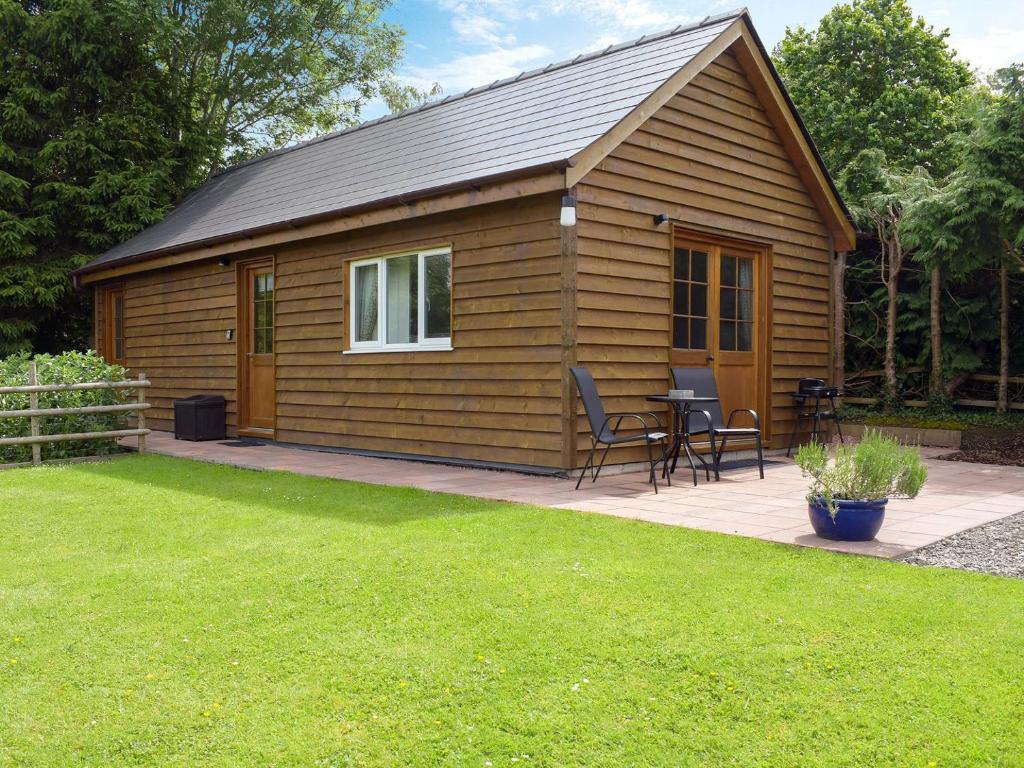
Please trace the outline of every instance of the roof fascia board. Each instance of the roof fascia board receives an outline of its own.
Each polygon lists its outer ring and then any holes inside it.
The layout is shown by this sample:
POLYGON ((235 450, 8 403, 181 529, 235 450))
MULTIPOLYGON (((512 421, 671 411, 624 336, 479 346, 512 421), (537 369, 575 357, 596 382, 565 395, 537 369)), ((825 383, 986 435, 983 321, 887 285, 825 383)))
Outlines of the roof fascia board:
POLYGON ((566 172, 566 182, 568 187, 574 186, 628 137, 721 54, 727 50, 744 33, 743 16, 740 16, 703 49, 677 71, 640 104, 618 122, 613 128, 573 157, 574 163, 566 172))
MULTIPOLYGON (((143 254, 133 261, 115 261, 105 268, 101 265, 90 271, 77 273, 74 278, 77 285, 84 286, 136 273, 242 253, 258 249, 290 245, 296 242, 471 207, 557 191, 565 190, 565 171, 547 166, 533 175, 501 180, 488 184, 482 179, 471 186, 428 197, 355 211, 345 212, 302 225, 283 228, 256 234, 241 233, 223 241, 200 246, 185 246, 172 252, 143 254)), ((557 218, 557 209, 551 215, 557 218)))

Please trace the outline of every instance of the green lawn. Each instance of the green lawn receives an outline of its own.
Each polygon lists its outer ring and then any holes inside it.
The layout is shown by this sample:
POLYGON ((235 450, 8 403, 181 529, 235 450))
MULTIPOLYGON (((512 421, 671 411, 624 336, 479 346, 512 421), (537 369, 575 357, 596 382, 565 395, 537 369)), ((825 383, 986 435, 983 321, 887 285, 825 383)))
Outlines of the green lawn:
POLYGON ((963 766, 1024 765, 1024 582, 895 564, 611 518, 273 473, 258 473, 158 457, 0 473, 0 765, 436 766, 720 766, 963 766))

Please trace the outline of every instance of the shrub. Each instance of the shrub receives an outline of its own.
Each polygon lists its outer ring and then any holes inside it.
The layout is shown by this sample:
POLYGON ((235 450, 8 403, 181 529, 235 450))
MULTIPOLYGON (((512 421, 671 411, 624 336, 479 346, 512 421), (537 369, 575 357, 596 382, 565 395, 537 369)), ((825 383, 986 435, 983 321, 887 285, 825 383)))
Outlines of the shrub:
POLYGON ((895 438, 882 435, 878 430, 867 429, 861 441, 855 445, 841 445, 836 449, 834 461, 830 464, 829 446, 818 443, 810 443, 801 447, 796 457, 796 462, 805 475, 813 478, 808 497, 810 503, 824 499, 834 520, 838 509, 836 500, 872 501, 890 498, 915 498, 927 479, 927 467, 922 463, 919 448, 902 446, 895 438))
MULTIPOLYGON (((68 352, 58 355, 38 355, 34 358, 37 368, 37 379, 39 384, 65 384, 101 381, 117 381, 126 379, 126 370, 121 366, 109 364, 95 352, 68 352)), ((101 413, 42 418, 41 429, 43 434, 71 433, 101 431, 123 428, 127 415, 120 413, 107 414, 101 413)), ((39 393, 39 408, 56 408, 114 404, 127 402, 130 390, 83 390, 79 391, 39 393)), ((115 440, 109 438, 73 442, 42 444, 43 459, 55 459, 110 454, 119 450, 115 440)), ((0 360, 0 386, 19 386, 27 384, 30 356, 25 352, 0 360)), ((25 417, 0 419, 0 434, 4 437, 24 436, 30 434, 30 420, 25 417)), ((0 464, 31 461, 31 445, 0 446, 0 464)), ((16 410, 29 408, 29 395, 25 393, 0 394, 0 410, 16 410)))

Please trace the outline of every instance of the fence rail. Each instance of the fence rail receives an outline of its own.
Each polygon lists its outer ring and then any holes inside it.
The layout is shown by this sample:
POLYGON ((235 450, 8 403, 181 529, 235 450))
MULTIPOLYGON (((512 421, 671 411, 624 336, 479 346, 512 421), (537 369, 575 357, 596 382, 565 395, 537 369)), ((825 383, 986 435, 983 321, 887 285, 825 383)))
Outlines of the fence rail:
MULTIPOLYGON (((977 373, 966 376, 958 384, 956 391, 959 395, 952 400, 955 405, 995 409, 999 404, 993 396, 993 388, 999 381, 998 375, 977 373)), ((877 405, 881 398, 869 395, 880 386, 880 381, 876 386, 873 380, 880 380, 885 374, 880 370, 869 370, 848 374, 843 402, 851 404, 877 405)), ((912 395, 903 401, 903 405, 913 408, 923 408, 928 406, 928 401, 922 397, 927 393, 926 377, 928 369, 921 367, 906 367, 899 372, 904 379, 916 376, 917 387, 908 385, 904 395, 912 395)), ((1024 376, 1011 376, 1006 380, 1010 389, 1008 409, 1024 411, 1024 376)))
POLYGON ((0 437, 0 446, 17 445, 30 445, 32 449, 32 465, 42 464, 42 444, 108 438, 139 436, 138 450, 140 454, 145 453, 145 437, 151 432, 145 425, 145 413, 151 406, 145 399, 145 388, 151 386, 144 373, 139 373, 137 379, 112 382, 90 382, 71 384, 38 384, 35 361, 30 361, 26 385, 0 387, 0 394, 29 394, 29 407, 25 409, 0 411, 0 419, 17 418, 28 418, 30 422, 30 436, 0 437), (126 413, 137 412, 137 428, 72 433, 42 434, 42 418, 95 413, 126 413), (130 389, 137 390, 136 402, 108 405, 78 406, 62 408, 39 408, 39 393, 130 389))

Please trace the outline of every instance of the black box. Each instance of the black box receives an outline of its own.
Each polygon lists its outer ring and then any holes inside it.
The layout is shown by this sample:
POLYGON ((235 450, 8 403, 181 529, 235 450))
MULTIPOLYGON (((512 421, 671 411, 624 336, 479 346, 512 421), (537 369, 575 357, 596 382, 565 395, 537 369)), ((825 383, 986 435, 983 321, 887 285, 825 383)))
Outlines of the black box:
POLYGON ((194 441, 217 440, 226 438, 226 402, 224 396, 206 395, 195 395, 174 401, 174 438, 194 441))

